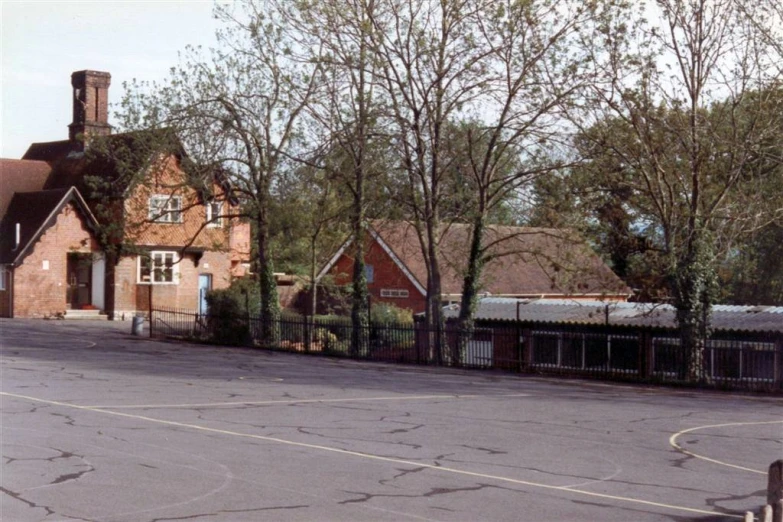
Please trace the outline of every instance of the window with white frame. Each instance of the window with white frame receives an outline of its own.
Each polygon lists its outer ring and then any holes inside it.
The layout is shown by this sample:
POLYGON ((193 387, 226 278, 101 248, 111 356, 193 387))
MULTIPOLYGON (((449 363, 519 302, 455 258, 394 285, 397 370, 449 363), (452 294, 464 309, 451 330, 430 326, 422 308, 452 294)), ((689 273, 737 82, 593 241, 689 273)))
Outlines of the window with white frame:
POLYGON ((142 284, 177 284, 179 271, 178 256, 176 252, 166 251, 153 251, 146 255, 139 256, 138 273, 138 282, 142 284))
POLYGON ((205 204, 206 212, 206 223, 208 228, 219 228, 223 226, 222 209, 222 203, 217 201, 210 201, 205 204))
POLYGON ((182 200, 181 196, 165 195, 154 195, 149 198, 149 220, 159 223, 182 223, 182 200))
POLYGON ((6 289, 6 277, 7 271, 5 267, 4 266, 0 266, 0 291, 5 291, 6 289))
POLYGON ((406 289, 381 289, 381 297, 388 298, 405 298, 409 297, 409 291, 406 289))

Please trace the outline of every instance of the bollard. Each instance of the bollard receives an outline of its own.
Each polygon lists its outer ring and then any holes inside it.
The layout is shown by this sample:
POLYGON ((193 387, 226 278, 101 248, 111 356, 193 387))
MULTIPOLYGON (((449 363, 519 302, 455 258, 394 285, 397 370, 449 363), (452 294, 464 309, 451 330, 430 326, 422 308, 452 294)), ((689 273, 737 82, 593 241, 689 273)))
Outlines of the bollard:
POLYGON ((760 513, 759 522, 773 522, 773 515, 772 506, 767 505, 762 508, 760 513))
POLYGON ((783 519, 783 510, 781 507, 781 500, 783 500, 783 459, 779 459, 769 466, 768 478, 767 503, 772 508, 773 516, 773 521, 778 522, 783 519))
POLYGON ((132 318, 132 334, 138 336, 143 335, 144 323, 144 317, 141 315, 137 315, 132 318))

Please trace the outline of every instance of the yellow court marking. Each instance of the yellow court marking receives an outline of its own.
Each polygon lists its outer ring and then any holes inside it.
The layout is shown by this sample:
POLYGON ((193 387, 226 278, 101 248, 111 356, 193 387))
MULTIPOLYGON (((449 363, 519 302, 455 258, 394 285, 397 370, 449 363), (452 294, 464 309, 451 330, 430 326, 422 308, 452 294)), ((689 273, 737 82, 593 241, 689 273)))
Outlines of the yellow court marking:
POLYGON ((101 405, 85 406, 86 408, 103 409, 153 409, 198 408, 228 406, 243 406, 287 404, 329 403, 352 402, 391 401, 399 401, 445 399, 461 399, 507 397, 529 397, 531 394, 517 394, 477 395, 431 395, 409 396, 397 396, 354 398, 316 399, 301 399, 279 400, 222 402, 210 403, 199 403, 128 405, 101 405))
POLYGON ((763 471, 728 463, 697 454, 685 449, 676 442, 678 438, 682 435, 704 429, 740 426, 767 425, 770 424, 783 424, 783 421, 765 421, 761 422, 748 422, 730 423, 702 426, 690 428, 676 433, 671 436, 668 443, 676 450, 692 457, 720 465, 749 472, 766 475, 768 471, 763 471))
POLYGON ((565 486, 558 486, 521 480, 508 477, 468 471, 460 469, 353 451, 320 445, 298 442, 272 437, 244 433, 173 421, 85 406, 82 406, 5 392, 0 392, 0 395, 63 407, 100 413, 170 426, 251 439, 316 450, 342 455, 408 466, 416 468, 423 468, 439 472, 492 480, 506 483, 574 494, 647 506, 683 512, 710 515, 720 514, 725 517, 743 519, 742 515, 733 515, 700 509, 661 503, 632 498, 587 491, 565 486))

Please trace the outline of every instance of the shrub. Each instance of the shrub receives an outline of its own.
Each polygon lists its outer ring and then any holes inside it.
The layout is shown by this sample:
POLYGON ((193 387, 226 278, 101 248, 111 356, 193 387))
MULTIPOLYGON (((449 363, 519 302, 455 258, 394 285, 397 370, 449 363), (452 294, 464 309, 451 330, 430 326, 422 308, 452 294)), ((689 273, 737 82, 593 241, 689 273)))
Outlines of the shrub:
POLYGON ((336 335, 325 328, 318 328, 314 331, 313 338, 314 341, 321 344, 322 350, 326 352, 332 351, 336 346, 338 342, 338 339, 336 335))
POLYGON ((415 345, 415 336, 412 312, 387 303, 377 303, 371 307, 371 337, 376 348, 393 347, 401 349, 409 349, 415 345))
POLYGON ((387 323, 402 324, 413 323, 413 316, 410 310, 401 308, 389 303, 377 303, 372 305, 370 314, 372 323, 376 323, 389 324, 387 323))
POLYGON ((206 298, 209 311, 208 320, 209 327, 212 334, 212 338, 215 343, 227 345, 247 345, 251 343, 252 339, 246 317, 246 313, 237 297, 237 293, 229 289, 214 290, 207 293, 206 298))

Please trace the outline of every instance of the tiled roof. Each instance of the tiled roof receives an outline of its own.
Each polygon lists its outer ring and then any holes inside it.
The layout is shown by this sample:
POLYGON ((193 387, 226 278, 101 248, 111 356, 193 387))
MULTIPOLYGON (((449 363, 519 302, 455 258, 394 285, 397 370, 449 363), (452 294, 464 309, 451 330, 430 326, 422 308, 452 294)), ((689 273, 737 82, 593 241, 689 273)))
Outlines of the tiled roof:
POLYGON ((80 190, 83 196, 89 199, 91 190, 84 181, 86 176, 98 176, 115 184, 118 193, 124 191, 135 181, 135 173, 140 172, 150 157, 159 152, 163 144, 176 155, 183 153, 181 142, 167 129, 131 132, 112 135, 107 138, 105 153, 101 155, 85 153, 81 143, 69 140, 31 144, 22 159, 49 163, 51 172, 42 189, 66 188, 74 186, 80 190), (116 165, 120 163, 124 165, 121 173, 116 165))
MULTIPOLYGON (((574 295, 618 295, 627 296, 632 292, 587 245, 581 238, 564 230, 489 225, 486 230, 484 245, 494 257, 485 267, 482 279, 482 292, 503 296, 574 295)), ((470 240, 470 226, 465 224, 451 224, 440 229, 440 259, 442 292, 445 296, 461 294, 470 240)), ((427 270, 416 231, 410 223, 397 221, 374 221, 371 226, 422 286, 426 287, 427 270)))
POLYGON ((33 160, 51 162, 56 162, 76 153, 82 149, 81 144, 78 142, 67 140, 60 141, 32 143, 23 156, 22 160, 33 160))
MULTIPOLYGON (((676 326, 675 309, 671 305, 627 302, 611 303, 596 301, 577 301, 565 299, 539 300, 525 300, 489 297, 481 299, 475 319, 493 321, 516 321, 517 317, 522 321, 548 323, 579 324, 606 324, 608 315, 608 324, 630 326, 634 325, 672 328, 676 326)), ((783 307, 717 305, 712 308, 711 322, 714 329, 726 331, 750 331, 783 332, 783 307)), ((459 312, 458 304, 445 308, 445 317, 456 318, 459 312)))
POLYGON ((14 193, 19 192, 30 192, 42 190, 51 171, 51 166, 43 161, 18 160, 14 159, 0 159, 0 220, 5 216, 14 193))

